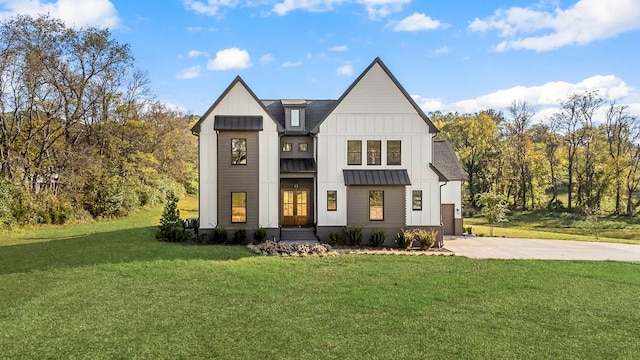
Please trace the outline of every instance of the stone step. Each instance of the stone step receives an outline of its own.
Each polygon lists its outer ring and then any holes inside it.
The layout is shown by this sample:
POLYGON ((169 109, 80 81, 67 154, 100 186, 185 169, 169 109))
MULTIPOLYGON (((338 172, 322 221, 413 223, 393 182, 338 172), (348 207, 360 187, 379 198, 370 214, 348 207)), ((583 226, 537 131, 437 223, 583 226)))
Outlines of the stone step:
POLYGON ((318 239, 313 228, 281 228, 281 241, 293 242, 318 243, 318 239))

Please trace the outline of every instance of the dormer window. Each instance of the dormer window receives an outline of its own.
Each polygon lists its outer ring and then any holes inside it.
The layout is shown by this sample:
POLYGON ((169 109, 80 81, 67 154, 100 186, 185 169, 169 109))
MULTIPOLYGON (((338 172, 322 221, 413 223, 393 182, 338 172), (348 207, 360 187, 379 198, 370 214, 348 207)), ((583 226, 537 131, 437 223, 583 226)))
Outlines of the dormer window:
POLYGON ((297 132, 304 132, 306 128, 305 119, 305 109, 308 104, 307 104, 306 100, 290 99, 286 99, 281 101, 284 108, 285 116, 285 129, 290 131, 297 132))
POLYGON ((294 127, 299 127, 300 125, 300 110, 298 109, 291 109, 291 126, 294 127))

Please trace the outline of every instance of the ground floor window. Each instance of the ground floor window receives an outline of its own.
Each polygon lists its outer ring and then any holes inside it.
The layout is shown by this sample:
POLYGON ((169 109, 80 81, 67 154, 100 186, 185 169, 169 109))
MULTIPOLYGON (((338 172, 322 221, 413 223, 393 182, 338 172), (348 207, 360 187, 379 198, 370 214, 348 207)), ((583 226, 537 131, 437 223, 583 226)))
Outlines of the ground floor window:
POLYGON ((384 191, 378 190, 370 190, 369 193, 369 220, 374 221, 380 221, 384 220, 384 191))
POLYGON ((412 209, 418 211, 418 210, 422 210, 422 191, 420 190, 413 190, 412 193, 412 209))
POLYGON ((329 190, 328 192, 327 190, 327 210, 330 211, 336 211, 337 209, 337 191, 333 190, 329 190))
POLYGON ((247 192, 231 192, 231 212, 232 216, 231 223, 246 223, 247 219, 247 192))

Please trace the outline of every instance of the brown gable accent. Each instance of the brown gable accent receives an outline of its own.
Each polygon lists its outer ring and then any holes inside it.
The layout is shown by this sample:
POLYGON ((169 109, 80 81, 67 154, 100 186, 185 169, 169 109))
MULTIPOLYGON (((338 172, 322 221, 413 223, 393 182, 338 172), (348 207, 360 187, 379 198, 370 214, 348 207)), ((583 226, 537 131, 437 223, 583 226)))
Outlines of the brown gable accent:
POLYGON ((392 81, 394 83, 409 102, 418 114, 424 121, 428 125, 430 133, 438 133, 439 131, 436 127, 408 93, 386 66, 378 56, 360 75, 341 96, 330 111, 328 111, 324 117, 315 128, 310 131, 313 133, 318 133, 320 126, 333 111, 372 68, 376 64, 380 65, 383 70, 392 81))

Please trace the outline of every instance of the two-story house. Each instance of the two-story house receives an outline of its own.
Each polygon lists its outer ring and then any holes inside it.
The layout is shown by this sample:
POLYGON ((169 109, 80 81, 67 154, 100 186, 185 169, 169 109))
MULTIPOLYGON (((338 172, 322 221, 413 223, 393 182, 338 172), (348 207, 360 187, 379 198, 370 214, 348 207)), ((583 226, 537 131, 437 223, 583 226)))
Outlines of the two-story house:
POLYGON ((286 228, 311 228, 321 240, 326 240, 331 232, 354 226, 362 227, 365 240, 372 229, 384 229, 387 233, 387 243, 391 244, 401 228, 425 228, 437 230, 441 241, 443 234, 460 234, 462 230, 461 203, 461 182, 467 178, 448 142, 433 140, 438 130, 391 73, 380 59, 376 58, 338 100, 314 100, 298 99, 260 100, 239 76, 235 79, 201 118, 192 130, 199 138, 200 231, 208 231, 218 226, 228 230, 265 228, 271 237, 279 238, 286 228))

